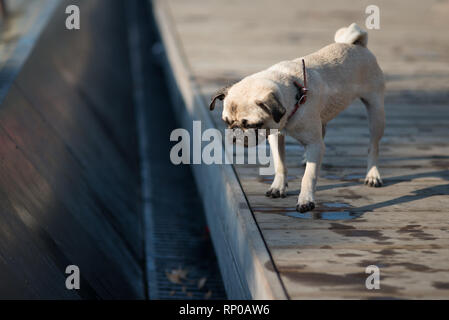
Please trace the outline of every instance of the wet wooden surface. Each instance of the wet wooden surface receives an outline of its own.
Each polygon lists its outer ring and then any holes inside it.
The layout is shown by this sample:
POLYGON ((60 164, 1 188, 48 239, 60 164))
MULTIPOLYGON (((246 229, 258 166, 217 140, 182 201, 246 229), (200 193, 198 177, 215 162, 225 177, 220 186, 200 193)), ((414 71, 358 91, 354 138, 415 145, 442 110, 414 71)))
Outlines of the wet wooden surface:
MULTIPOLYGON (((393 3, 384 1, 379 4, 381 11, 381 30, 369 32, 369 48, 376 54, 387 78, 386 129, 380 152, 380 171, 385 183, 383 188, 369 188, 363 185, 369 135, 365 111, 359 102, 354 104, 328 125, 325 142, 327 147, 316 195, 318 206, 311 214, 299 215, 294 210, 304 169, 300 164, 304 149, 291 139, 287 140, 287 163, 289 171, 289 196, 284 199, 268 199, 264 195, 273 177, 259 176, 257 165, 235 165, 236 171, 288 297, 293 299, 310 298, 449 298, 449 108, 447 101, 449 78, 449 42, 441 30, 448 27, 449 6, 447 2, 433 1, 430 5, 417 1, 400 1, 393 3), (365 267, 376 264, 381 270, 381 290, 367 290, 365 286, 365 267)), ((356 22, 363 26, 365 17, 364 10, 369 3, 363 0, 355 7, 348 1, 333 2, 277 1, 196 1, 169 0, 168 4, 187 59, 204 94, 204 99, 209 100, 210 93, 222 85, 286 59, 296 58, 314 51, 331 42, 337 28, 356 22)), ((220 107, 214 116, 216 126, 221 129, 220 107)))
POLYGON ((127 33, 123 3, 116 1, 106 5, 105 0, 93 0, 88 2, 69 1, 79 6, 83 16, 83 28, 74 32, 64 28, 66 16, 65 11, 68 1, 61 1, 39 38, 33 39, 34 49, 23 65, 16 60, 8 65, 19 70, 1 68, 2 80, 7 78, 6 73, 17 73, 0 108, 0 299, 133 299, 145 297, 143 269, 143 247, 140 187, 131 74, 128 60, 127 33), (68 265, 78 265, 81 274, 80 290, 67 290, 65 283, 67 275, 65 271, 68 265))

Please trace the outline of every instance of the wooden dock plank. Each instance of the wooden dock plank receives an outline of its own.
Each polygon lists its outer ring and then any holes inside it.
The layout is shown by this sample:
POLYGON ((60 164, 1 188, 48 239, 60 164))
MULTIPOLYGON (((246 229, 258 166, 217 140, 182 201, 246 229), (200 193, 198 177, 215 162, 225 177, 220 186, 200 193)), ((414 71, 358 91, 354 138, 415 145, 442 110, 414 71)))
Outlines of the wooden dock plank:
MULTIPOLYGON (((265 267, 278 273, 289 298, 449 298, 449 226, 447 222, 449 211, 449 109, 446 98, 449 91, 449 43, 442 33, 428 32, 433 28, 440 29, 447 25, 444 13, 449 10, 449 4, 437 3, 428 6, 418 1, 380 2, 383 26, 379 31, 370 31, 369 47, 376 55, 387 79, 386 111, 387 125, 381 145, 380 170, 385 183, 384 188, 372 189, 363 185, 369 136, 365 111, 358 101, 328 124, 325 142, 327 146, 316 194, 318 206, 312 213, 300 216, 294 210, 304 169, 301 164, 304 149, 291 138, 287 138, 287 163, 289 171, 289 191, 286 199, 270 199, 263 196, 272 181, 272 176, 259 176, 259 165, 233 165, 238 178, 273 261, 265 267), (367 290, 365 286, 365 267, 371 264, 379 266, 381 273, 381 290, 367 290), (399 14, 407 5, 408 15, 399 14)), ((271 1, 243 1, 230 5, 225 1, 169 0, 168 4, 187 62, 191 67, 195 82, 202 91, 204 102, 219 87, 278 62, 310 53, 330 43, 336 30, 355 21, 363 26, 367 1, 361 1, 355 5, 349 1, 315 3, 295 0, 271 1), (316 22, 326 18, 326 25, 316 22)), ((215 127, 224 129, 220 111, 211 114, 215 127)))

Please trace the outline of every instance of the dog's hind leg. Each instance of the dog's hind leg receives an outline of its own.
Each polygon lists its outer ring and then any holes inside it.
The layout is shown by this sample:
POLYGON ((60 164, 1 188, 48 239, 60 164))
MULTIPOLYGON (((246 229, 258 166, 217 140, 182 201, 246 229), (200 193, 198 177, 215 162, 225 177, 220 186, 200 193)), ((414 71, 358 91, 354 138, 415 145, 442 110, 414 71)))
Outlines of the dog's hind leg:
POLYGON ((285 137, 282 133, 278 132, 277 134, 272 134, 268 136, 268 139, 273 157, 275 170, 275 175, 274 180, 270 188, 266 193, 267 197, 277 198, 282 197, 282 198, 286 197, 288 183, 287 182, 287 169, 285 165, 285 137))
POLYGON ((372 187, 380 187, 383 183, 379 173, 378 166, 379 142, 383 135, 385 126, 385 122, 384 101, 383 92, 379 93, 375 93, 361 98, 367 109, 370 134, 370 143, 368 153, 367 174, 365 180, 365 184, 372 187))

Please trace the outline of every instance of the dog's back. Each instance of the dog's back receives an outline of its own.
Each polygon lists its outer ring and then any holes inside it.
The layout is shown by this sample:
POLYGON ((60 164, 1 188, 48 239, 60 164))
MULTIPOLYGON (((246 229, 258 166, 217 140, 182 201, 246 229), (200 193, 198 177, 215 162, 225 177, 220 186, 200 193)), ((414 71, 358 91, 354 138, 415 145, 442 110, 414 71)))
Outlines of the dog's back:
POLYGON ((320 87, 319 93, 322 99, 323 105, 322 115, 328 119, 322 119, 326 122, 348 106, 354 99, 361 98, 366 94, 375 91, 383 92, 384 88, 384 77, 375 57, 367 48, 368 36, 366 32, 359 28, 355 23, 348 27, 340 29, 336 32, 335 37, 336 42, 325 47, 316 52, 302 58, 294 60, 298 62, 303 58, 311 76, 312 81, 320 82, 325 85, 320 86, 319 83, 314 83, 320 87))

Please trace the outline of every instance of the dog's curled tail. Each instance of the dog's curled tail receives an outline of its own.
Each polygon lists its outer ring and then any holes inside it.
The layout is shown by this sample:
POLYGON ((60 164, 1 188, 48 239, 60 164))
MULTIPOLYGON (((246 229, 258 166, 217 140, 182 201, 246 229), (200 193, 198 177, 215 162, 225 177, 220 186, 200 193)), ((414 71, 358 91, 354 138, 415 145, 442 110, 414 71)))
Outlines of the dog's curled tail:
POLYGON ((360 28, 357 24, 353 23, 348 27, 345 27, 338 30, 335 35, 334 39, 336 43, 340 43, 353 44, 360 45, 366 47, 367 45, 368 40, 368 36, 367 32, 360 28))

